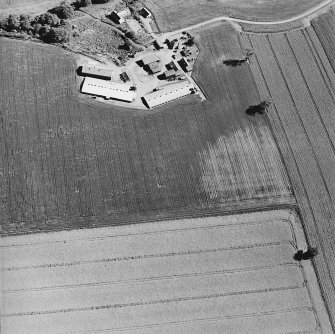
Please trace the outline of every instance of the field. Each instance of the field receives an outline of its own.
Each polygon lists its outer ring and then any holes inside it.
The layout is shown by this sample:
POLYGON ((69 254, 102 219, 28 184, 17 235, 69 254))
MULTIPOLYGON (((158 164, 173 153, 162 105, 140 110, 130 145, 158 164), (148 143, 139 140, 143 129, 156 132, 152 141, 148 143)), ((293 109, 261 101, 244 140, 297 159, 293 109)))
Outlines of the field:
POLYGON ((307 247, 298 217, 290 212, 282 210, 231 216, 150 223, 131 226, 63 232, 4 238, 1 245, 2 261, 2 329, 6 334, 83 333, 181 333, 252 333, 256 334, 295 333, 331 333, 330 326, 310 260, 299 264, 292 258, 297 249, 307 247))
POLYGON ((233 68, 222 65, 222 57, 242 56, 237 36, 228 25, 218 25, 202 32, 197 38, 201 52, 193 74, 208 99, 202 103, 193 96, 172 103, 154 111, 139 111, 110 106, 80 96, 75 85, 75 63, 71 57, 57 48, 1 39, 0 75, 7 78, 0 82, 2 119, 1 128, 2 144, 1 199, 3 233, 8 234, 109 225, 176 217, 213 214, 220 211, 294 202, 289 181, 265 116, 252 118, 244 113, 248 106, 260 102, 248 65, 233 68))
POLYGON ((44 12, 53 7, 57 5, 62 1, 59 0, 0 0, 0 15, 2 14, 7 15, 15 13, 15 14, 26 13, 40 13, 44 12))
POLYGON ((170 0, 166 1, 156 0, 143 0, 145 4, 153 13, 161 31, 165 32, 187 27, 219 16, 230 16, 242 19, 258 21, 274 21, 293 17, 323 2, 319 0, 306 0, 294 1, 294 5, 291 0, 265 0, 261 1, 255 0, 241 0, 237 1, 225 0, 198 0, 186 1, 170 0))
POLYGON ((251 58, 251 67, 262 97, 272 99, 273 103, 268 115, 292 182, 297 200, 303 219, 309 243, 319 248, 320 253, 315 261, 324 296, 334 321, 335 299, 335 290, 334 286, 335 272, 335 251, 333 245, 335 234, 334 224, 335 218, 335 181, 334 177, 335 155, 335 74, 318 38, 313 27, 288 33, 243 35, 243 43, 245 47, 252 47, 257 57, 251 58))
POLYGON ((320 40, 334 71, 335 71, 335 9, 327 11, 327 13, 322 15, 316 19, 312 20, 312 25, 317 35, 320 40))

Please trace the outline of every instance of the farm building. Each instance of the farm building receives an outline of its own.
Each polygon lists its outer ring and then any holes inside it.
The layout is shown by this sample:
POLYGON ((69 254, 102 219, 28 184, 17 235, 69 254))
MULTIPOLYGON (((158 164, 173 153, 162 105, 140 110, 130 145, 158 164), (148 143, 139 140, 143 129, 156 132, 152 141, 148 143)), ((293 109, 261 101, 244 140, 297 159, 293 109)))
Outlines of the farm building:
POLYGON ((153 54, 151 55, 150 55, 143 59, 142 60, 144 64, 144 65, 148 65, 152 63, 159 62, 160 62, 160 58, 157 55, 153 54))
POLYGON ((126 17, 131 15, 129 8, 127 8, 123 10, 118 12, 114 11, 110 14, 110 19, 114 22, 118 24, 121 24, 125 22, 125 19, 126 17))
POLYGON ((186 57, 191 55, 191 51, 189 49, 185 49, 180 52, 183 57, 186 57))
POLYGON ((168 70, 163 73, 166 79, 171 79, 176 77, 176 71, 172 70, 168 70))
POLYGON ((112 71, 107 69, 95 67, 85 66, 83 66, 81 72, 82 75, 96 78, 100 79, 111 80, 112 72, 112 71))
POLYGON ((127 82, 131 80, 130 79, 127 73, 125 72, 124 72, 120 74, 120 77, 123 82, 127 82))
POLYGON ((81 91, 83 93, 92 95, 101 96, 107 99, 114 99, 123 101, 127 102, 131 102, 135 97, 135 92, 131 89, 131 85, 118 83, 92 78, 88 77, 84 79, 81 91))
POLYGON ((167 86, 160 90, 147 94, 143 98, 149 108, 153 108, 155 107, 183 97, 189 95, 194 88, 194 86, 188 81, 183 81, 167 86))
POLYGON ((160 72, 161 68, 160 59, 157 55, 152 54, 143 59, 142 60, 144 65, 144 69, 150 73, 153 74, 160 72))
POLYGON ((169 62, 171 63, 166 64, 167 71, 168 70, 173 70, 177 71, 178 68, 177 67, 175 63, 174 62, 174 61, 169 62))
POLYGON ((150 73, 153 74, 157 73, 161 71, 161 67, 159 62, 152 62, 154 63, 150 63, 150 64, 145 66, 150 73))
POLYGON ((159 41, 155 40, 153 43, 153 44, 155 48, 155 49, 159 50, 164 48, 160 43, 159 41))
POLYGON ((151 17, 151 14, 144 6, 139 12, 141 16, 143 16, 145 18, 151 17))
POLYGON ((178 62, 182 69, 186 72, 188 72, 192 70, 192 68, 186 59, 184 57, 179 60, 178 61, 178 62))

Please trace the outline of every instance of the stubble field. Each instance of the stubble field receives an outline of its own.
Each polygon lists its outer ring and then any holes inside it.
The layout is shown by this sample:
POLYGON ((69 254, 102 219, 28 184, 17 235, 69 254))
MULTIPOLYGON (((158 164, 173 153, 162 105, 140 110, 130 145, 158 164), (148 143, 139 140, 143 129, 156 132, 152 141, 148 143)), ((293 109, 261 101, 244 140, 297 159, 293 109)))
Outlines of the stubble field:
POLYGON ((19 236, 4 238, 1 247, 2 256, 1 273, 3 280, 1 298, 2 306, 2 329, 6 334, 107 333, 166 334, 235 333, 267 334, 284 333, 330 333, 329 321, 321 297, 313 269, 309 260, 299 264, 292 258, 297 249, 307 247, 298 217, 289 211, 280 210, 240 215, 150 223, 130 226, 19 236))
POLYGON ((263 98, 270 98, 273 102, 268 114, 271 123, 289 173, 300 210, 304 221, 309 243, 319 249, 320 253, 315 262, 324 296, 334 321, 335 299, 334 279, 335 275, 335 253, 332 245, 335 238, 334 220, 335 216, 335 181, 334 176, 335 154, 335 75, 330 62, 312 26, 303 30, 287 33, 265 34, 243 34, 243 44, 247 47, 252 47, 255 53, 255 57, 251 59, 251 67, 261 94, 263 98))
POLYGON ((79 96, 75 86, 75 61, 59 49, 2 39, 0 69, 2 77, 7 77, 0 82, 2 119, 1 199, 1 219, 4 234, 11 234, 118 224, 193 215, 206 215, 233 209, 244 209, 277 203, 294 203, 290 184, 278 150, 265 117, 250 118, 244 113, 247 107, 260 101, 251 73, 247 65, 231 68, 222 65, 223 57, 241 56, 241 51, 236 33, 227 25, 221 24, 203 31, 197 37, 201 52, 193 75, 208 99, 203 103, 193 96, 174 102, 155 111, 142 112, 103 105, 79 96))
POLYGON ((312 25, 322 45, 331 64, 334 71, 335 71, 335 9, 327 11, 328 12, 313 20, 312 21, 312 25))

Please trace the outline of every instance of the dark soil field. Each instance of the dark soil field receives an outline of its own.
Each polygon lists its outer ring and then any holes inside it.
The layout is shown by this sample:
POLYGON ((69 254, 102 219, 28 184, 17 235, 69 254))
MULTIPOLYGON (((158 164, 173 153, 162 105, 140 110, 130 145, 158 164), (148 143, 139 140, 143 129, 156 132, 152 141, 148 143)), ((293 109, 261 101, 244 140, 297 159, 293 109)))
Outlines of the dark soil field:
POLYGON ((325 299, 332 317, 335 324, 335 251, 334 247, 335 233, 335 171, 335 74, 324 50, 313 27, 288 33, 243 35, 243 44, 247 47, 252 47, 256 56, 251 58, 251 67, 262 97, 272 99, 273 103, 268 115, 290 176, 301 213, 309 243, 320 250, 314 262, 316 267, 325 299))
POLYGON ((155 17, 161 31, 165 32, 187 27, 220 16, 230 16, 242 19, 258 21, 274 21, 293 17, 321 3, 321 0, 301 0, 297 1, 283 0, 265 0, 261 1, 253 0, 241 0, 237 1, 225 0, 195 0, 189 1, 169 0, 165 1, 157 0, 144 0, 145 5, 152 11, 155 17))
POLYGON ((4 39, 0 40, 0 62, 1 82, 1 169, 1 221, 4 235, 119 224, 157 219, 215 214, 230 210, 239 210, 276 203, 293 203, 290 183, 265 116, 250 117, 245 114, 247 106, 261 102, 251 73, 247 64, 233 68, 221 64, 224 57, 242 56, 237 36, 227 24, 206 29, 196 36, 201 52, 194 70, 195 78, 208 99, 201 103, 198 98, 191 96, 152 111, 139 111, 104 105, 82 96, 77 92, 75 72, 76 65, 72 57, 58 48, 4 39))

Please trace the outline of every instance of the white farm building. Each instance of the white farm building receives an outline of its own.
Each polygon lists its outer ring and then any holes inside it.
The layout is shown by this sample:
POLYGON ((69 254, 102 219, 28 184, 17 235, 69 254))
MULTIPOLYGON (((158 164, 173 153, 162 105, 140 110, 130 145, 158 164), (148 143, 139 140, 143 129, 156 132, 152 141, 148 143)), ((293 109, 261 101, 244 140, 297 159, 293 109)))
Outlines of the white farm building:
POLYGON ((115 99, 128 102, 132 102, 135 97, 135 91, 130 90, 132 86, 128 84, 118 83, 87 77, 83 81, 81 92, 84 93, 99 96, 101 96, 107 99, 115 99))
POLYGON ((195 89, 194 85, 188 81, 184 81, 173 84, 167 86, 162 89, 156 91, 148 94, 143 97, 144 100, 149 108, 153 108, 157 106, 161 105, 188 95, 195 89))

